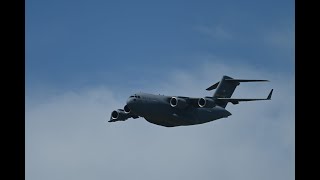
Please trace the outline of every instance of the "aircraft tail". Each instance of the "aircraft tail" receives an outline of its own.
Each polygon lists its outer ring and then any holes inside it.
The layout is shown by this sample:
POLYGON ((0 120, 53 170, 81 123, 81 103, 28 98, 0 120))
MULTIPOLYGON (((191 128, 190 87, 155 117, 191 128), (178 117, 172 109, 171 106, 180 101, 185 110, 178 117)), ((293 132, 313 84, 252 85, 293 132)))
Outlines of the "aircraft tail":
POLYGON ((267 80, 256 80, 238 79, 234 79, 228 76, 223 76, 221 80, 208 88, 206 90, 210 91, 214 89, 216 89, 215 93, 213 94, 213 98, 216 99, 216 104, 221 107, 225 108, 228 102, 229 101, 222 101, 218 99, 221 98, 230 98, 232 95, 237 86, 241 83, 239 82, 254 82, 269 81, 267 80))

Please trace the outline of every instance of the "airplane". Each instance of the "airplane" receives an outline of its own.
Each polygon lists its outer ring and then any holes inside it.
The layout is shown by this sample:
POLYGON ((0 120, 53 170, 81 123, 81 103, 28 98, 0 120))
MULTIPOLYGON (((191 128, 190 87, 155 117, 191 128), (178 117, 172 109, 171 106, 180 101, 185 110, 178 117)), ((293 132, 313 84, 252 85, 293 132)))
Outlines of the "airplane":
POLYGON ((272 88, 266 99, 249 99, 231 98, 232 95, 237 86, 242 82, 264 82, 269 80, 258 80, 238 79, 234 79, 228 76, 224 75, 220 81, 207 88, 206 91, 216 90, 212 97, 208 96, 200 98, 177 96, 170 96, 149 94, 140 92, 130 96, 127 101, 123 109, 114 110, 111 114, 109 122, 124 121, 130 118, 136 119, 137 118, 142 117, 147 121, 154 124, 166 127, 186 126, 207 123, 222 118, 226 118, 232 114, 225 109, 228 103, 237 104, 242 101, 271 100, 273 90, 272 88))

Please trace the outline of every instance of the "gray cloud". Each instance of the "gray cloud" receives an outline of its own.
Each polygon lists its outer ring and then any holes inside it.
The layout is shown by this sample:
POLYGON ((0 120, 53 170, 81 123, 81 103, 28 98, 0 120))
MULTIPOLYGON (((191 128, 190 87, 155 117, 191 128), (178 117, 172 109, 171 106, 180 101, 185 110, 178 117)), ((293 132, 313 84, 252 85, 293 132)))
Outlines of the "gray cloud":
POLYGON ((196 126, 169 128, 162 127, 151 124, 140 118, 116 123, 106 123, 112 110, 123 107, 126 99, 132 92, 125 94, 119 94, 110 90, 107 86, 94 87, 76 92, 67 92, 55 95, 38 103, 26 98, 26 180, 37 180, 104 179, 199 179, 241 179, 245 180, 294 179, 294 102, 294 78, 280 73, 257 70, 253 67, 243 66, 228 66, 221 63, 214 63, 207 61, 194 68, 192 72, 178 69, 169 73, 167 81, 157 83, 157 86, 147 87, 141 87, 141 91, 173 95, 183 95, 199 97, 213 94, 204 89, 219 80, 225 74, 237 78, 257 78, 270 79, 271 83, 253 83, 241 84, 236 90, 233 97, 265 97, 271 88, 275 89, 272 101, 243 103, 235 106, 230 104, 226 107, 233 115, 227 118, 196 126))

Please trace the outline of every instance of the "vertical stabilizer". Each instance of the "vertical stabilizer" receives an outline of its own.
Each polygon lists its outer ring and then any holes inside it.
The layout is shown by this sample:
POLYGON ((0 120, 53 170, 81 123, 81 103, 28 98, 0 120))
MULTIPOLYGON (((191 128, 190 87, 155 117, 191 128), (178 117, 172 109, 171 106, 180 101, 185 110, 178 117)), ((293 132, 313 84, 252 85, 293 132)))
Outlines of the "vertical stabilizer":
MULTIPOLYGON (((228 76, 223 76, 218 85, 214 94, 213 93, 213 98, 230 98, 232 95, 237 86, 240 84, 238 81, 229 81, 234 78, 232 78, 228 76)), ((217 102, 216 100, 216 104, 221 107, 225 108, 228 102, 218 100, 217 102)))
MULTIPOLYGON (((228 76, 223 76, 221 80, 221 81, 218 82, 214 84, 206 89, 208 91, 212 91, 210 90, 216 89, 215 93, 213 94, 213 98, 215 101, 216 105, 225 108, 228 102, 232 102, 235 103, 239 101, 237 100, 244 101, 248 101, 248 99, 241 99, 243 100, 237 99, 229 99, 232 95, 235 89, 240 83, 241 82, 267 82, 268 80, 247 79, 234 79, 228 76)), ((271 91, 267 99, 268 99, 268 100, 271 99, 272 91, 274 90, 271 90, 271 91)), ((258 100, 262 100, 262 99, 260 99, 258 100)))

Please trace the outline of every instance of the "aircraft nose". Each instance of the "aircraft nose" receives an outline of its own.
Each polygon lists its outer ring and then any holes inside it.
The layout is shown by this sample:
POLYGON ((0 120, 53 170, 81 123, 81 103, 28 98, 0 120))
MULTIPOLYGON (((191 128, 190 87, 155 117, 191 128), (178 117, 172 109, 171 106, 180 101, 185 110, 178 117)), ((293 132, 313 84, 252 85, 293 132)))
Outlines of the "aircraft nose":
POLYGON ((130 108, 132 105, 136 100, 135 98, 130 97, 129 99, 128 97, 127 104, 130 108))

